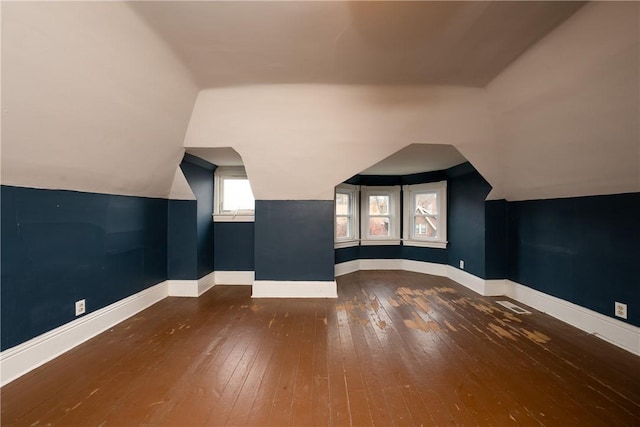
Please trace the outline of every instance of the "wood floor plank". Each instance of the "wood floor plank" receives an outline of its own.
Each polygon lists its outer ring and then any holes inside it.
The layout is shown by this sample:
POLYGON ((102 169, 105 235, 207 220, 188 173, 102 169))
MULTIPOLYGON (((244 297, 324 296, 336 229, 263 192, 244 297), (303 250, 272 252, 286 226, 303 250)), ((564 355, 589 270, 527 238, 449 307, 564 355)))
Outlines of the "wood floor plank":
POLYGON ((291 368, 282 363, 289 353, 289 348, 287 344, 289 337, 293 336, 294 316, 288 307, 273 321, 275 322, 269 326, 273 326, 273 331, 271 338, 276 345, 276 349, 274 353, 273 360, 265 371, 264 375, 256 392, 256 396, 246 421, 246 425, 254 425, 265 424, 271 412, 273 404, 273 400, 278 390, 279 380, 283 371, 291 368))
POLYGON ((327 313, 327 356, 330 410, 330 425, 335 426, 350 426, 354 424, 351 415, 350 403, 347 391, 343 351, 340 341, 340 336, 339 332, 340 324, 335 306, 333 306, 327 313))
POLYGON ((288 341, 291 345, 281 361, 282 367, 275 392, 271 404, 271 409, 265 424, 267 426, 276 426, 289 425, 293 395, 295 388, 295 381, 300 360, 300 355, 303 342, 303 337, 304 325, 306 314, 301 311, 295 311, 293 318, 293 327, 288 341))
POLYGON ((318 425, 330 425, 331 416, 330 409, 329 367, 328 362, 328 325, 326 304, 322 303, 318 307, 315 312, 314 327, 314 335, 312 355, 312 374, 313 382, 312 387, 311 412, 310 412, 312 423, 318 425))
POLYGON ((258 426, 462 425, 629 426, 640 421, 640 358, 532 309, 530 315, 518 316, 495 304, 497 298, 480 296, 446 278, 399 271, 363 271, 338 277, 339 298, 314 300, 251 299, 249 286, 216 286, 199 298, 168 298, 0 389, 2 426, 198 426, 213 425, 258 426))

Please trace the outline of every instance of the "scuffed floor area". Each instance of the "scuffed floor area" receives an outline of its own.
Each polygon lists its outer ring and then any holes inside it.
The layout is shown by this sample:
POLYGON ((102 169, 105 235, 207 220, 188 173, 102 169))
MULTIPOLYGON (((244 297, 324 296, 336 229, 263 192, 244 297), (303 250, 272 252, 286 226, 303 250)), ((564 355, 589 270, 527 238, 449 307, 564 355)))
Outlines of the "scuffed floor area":
POLYGON ((523 305, 531 314, 516 314, 495 302, 506 299, 482 297, 446 278, 397 271, 364 271, 338 277, 338 300, 316 300, 250 299, 251 287, 217 286, 198 299, 170 297, 1 389, 3 426, 190 426, 211 425, 294 426, 317 425, 466 425, 627 426, 640 421, 640 358, 523 305))

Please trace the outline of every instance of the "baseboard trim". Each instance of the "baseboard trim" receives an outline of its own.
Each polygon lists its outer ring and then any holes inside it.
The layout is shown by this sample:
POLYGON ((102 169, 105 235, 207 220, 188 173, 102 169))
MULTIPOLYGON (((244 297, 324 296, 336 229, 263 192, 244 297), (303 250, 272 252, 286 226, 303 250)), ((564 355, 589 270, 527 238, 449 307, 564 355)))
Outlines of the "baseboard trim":
POLYGON ((354 261, 349 261, 341 263, 335 264, 334 270, 335 272, 335 276, 338 277, 347 274, 359 271, 360 269, 360 260, 352 260, 354 261))
POLYGON ((198 296, 200 296, 206 292, 210 289, 215 285, 215 272, 212 272, 204 276, 198 280, 198 296))
POLYGON ((640 328, 612 318, 562 299, 549 295, 513 281, 506 280, 508 288, 506 295, 520 302, 536 309, 586 332, 596 336, 630 352, 640 356, 640 328))
POLYGON ((402 260, 402 269, 408 271, 425 274, 447 277, 448 272, 447 265, 434 263, 411 260, 402 260))
POLYGON ((281 281, 257 280, 253 282, 252 291, 252 298, 337 298, 337 286, 336 281, 281 281))
POLYGON ((168 280, 168 296, 177 297, 199 297, 215 285, 215 272, 212 272, 197 280, 168 280))
POLYGON ((198 280, 168 280, 168 296, 175 297, 198 297, 198 291, 199 285, 198 280))
POLYGON ((359 270, 403 270, 403 261, 405 260, 399 259, 358 259, 359 270))
POLYGON ((401 259, 361 259, 359 260, 354 260, 341 263, 335 265, 335 276, 338 277, 342 275, 363 270, 401 270, 447 277, 447 265, 427 262, 401 259))
POLYGON ((640 328, 601 314, 589 309, 544 293, 515 282, 506 279, 492 280, 486 280, 449 265, 399 259, 392 260, 386 259, 369 259, 365 260, 356 260, 335 264, 335 277, 360 270, 402 270, 447 277, 483 296, 506 296, 600 338, 634 354, 640 355, 640 328))
POLYGON ((137 293, 101 309, 74 320, 68 323, 0 353, 0 386, 3 386, 99 334, 165 298, 168 296, 168 283, 165 281, 137 293))
POLYGON ((215 271, 215 285, 252 285, 254 281, 255 275, 254 271, 215 271))

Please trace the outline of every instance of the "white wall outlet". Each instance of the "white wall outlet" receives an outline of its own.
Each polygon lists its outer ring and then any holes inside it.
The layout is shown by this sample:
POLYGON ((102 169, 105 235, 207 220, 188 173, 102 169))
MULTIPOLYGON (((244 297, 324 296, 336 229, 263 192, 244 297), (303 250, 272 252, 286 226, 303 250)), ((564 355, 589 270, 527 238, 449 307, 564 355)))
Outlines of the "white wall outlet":
POLYGON ((462 260, 459 261, 460 269, 464 270, 464 261, 462 260))
POLYGON ((625 319, 627 319, 627 305, 623 303, 617 302, 615 302, 615 316, 625 319))
POLYGON ((75 315, 78 316, 85 313, 86 308, 85 299, 81 299, 83 300, 76 301, 75 306, 75 315))

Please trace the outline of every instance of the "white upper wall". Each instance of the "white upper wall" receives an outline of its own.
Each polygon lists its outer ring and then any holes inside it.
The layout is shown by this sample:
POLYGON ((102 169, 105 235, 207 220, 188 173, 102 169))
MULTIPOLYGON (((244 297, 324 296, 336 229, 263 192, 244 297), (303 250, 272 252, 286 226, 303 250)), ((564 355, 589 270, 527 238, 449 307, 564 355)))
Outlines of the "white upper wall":
POLYGON ((2 184, 160 197, 191 197, 176 169, 185 148, 234 147, 242 156, 258 199, 332 199, 334 186, 411 143, 453 144, 494 187, 490 197, 514 200, 576 196, 640 191, 640 44, 639 3, 604 2, 587 4, 530 48, 484 88, 445 86, 394 86, 319 84, 254 84, 198 90, 189 71, 168 46, 180 46, 160 38, 148 25, 159 31, 178 19, 186 26, 189 19, 169 13, 180 4, 158 4, 167 13, 154 20, 140 18, 141 9, 154 6, 112 2, 2 2, 2 184))
POLYGON ((198 96, 185 139, 185 147, 233 147, 242 156, 256 199, 333 199, 334 186, 408 145, 414 143, 452 144, 461 147, 463 156, 494 141, 483 89, 450 87, 310 85, 271 85, 224 88, 203 90, 198 96))
POLYGON ((208 89, 200 92, 185 140, 185 147, 233 147, 242 155, 257 198, 267 199, 330 198, 333 186, 411 143, 452 144, 480 171, 493 187, 490 197, 518 200, 632 192, 640 191, 639 22, 639 3, 604 2, 587 5, 531 48, 503 72, 485 89, 427 86, 268 85, 208 89))
POLYGON ((496 146, 503 172, 504 192, 494 191, 490 197, 514 200, 538 199, 632 192, 640 192, 640 3, 603 2, 588 4, 531 48, 486 87, 495 110, 498 138, 496 146))
POLYGON ((112 2, 2 2, 2 184, 10 185, 156 197, 168 197, 177 167, 183 154, 182 142, 197 91, 189 72, 166 45, 127 4, 112 2))

